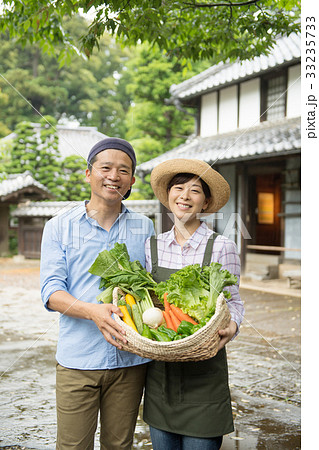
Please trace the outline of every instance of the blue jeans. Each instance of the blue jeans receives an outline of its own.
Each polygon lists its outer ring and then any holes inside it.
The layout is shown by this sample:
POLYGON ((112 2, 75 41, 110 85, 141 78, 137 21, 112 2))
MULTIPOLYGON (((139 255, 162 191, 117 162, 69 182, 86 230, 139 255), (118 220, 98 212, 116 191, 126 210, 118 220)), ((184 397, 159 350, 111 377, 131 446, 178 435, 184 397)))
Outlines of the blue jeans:
POLYGON ((153 448, 153 450, 219 450, 222 444, 223 436, 216 437, 212 438, 200 438, 187 436, 168 432, 154 428, 150 426, 150 432, 153 448))

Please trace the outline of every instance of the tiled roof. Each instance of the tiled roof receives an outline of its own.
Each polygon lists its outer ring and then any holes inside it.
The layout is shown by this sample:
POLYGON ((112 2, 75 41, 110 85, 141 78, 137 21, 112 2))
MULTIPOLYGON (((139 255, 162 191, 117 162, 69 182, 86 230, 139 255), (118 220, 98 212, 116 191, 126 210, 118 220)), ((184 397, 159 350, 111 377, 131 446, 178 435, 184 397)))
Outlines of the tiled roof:
POLYGON ((59 150, 63 158, 64 157, 76 154, 80 155, 86 159, 89 152, 92 147, 99 141, 103 139, 108 136, 101 133, 94 127, 85 127, 71 128, 59 126, 57 128, 58 132, 59 142, 59 150))
MULTIPOLYGON (((99 132, 96 127, 70 127, 61 125, 57 125, 57 132, 59 140, 59 144, 58 148, 63 158, 72 155, 79 155, 86 159, 89 152, 92 147, 99 141, 103 139, 107 136, 99 132)), ((9 140, 14 138, 16 134, 12 133, 9 135, 2 139, 4 140, 9 140)), ((36 132, 39 131, 40 125, 41 124, 35 123, 33 125, 36 132)))
POLYGON ((143 163, 138 166, 136 170, 137 174, 142 176, 150 172, 155 166, 164 161, 177 158, 191 158, 203 160, 210 164, 223 164, 236 161, 270 157, 286 154, 299 153, 301 145, 301 131, 300 118, 284 119, 280 121, 272 122, 265 122, 253 128, 238 130, 232 132, 205 138, 196 137, 177 147, 149 161, 143 163))
POLYGON ((21 174, 8 175, 8 177, 0 183, 0 201, 5 199, 18 192, 26 188, 30 188, 34 187, 48 193, 48 197, 52 197, 49 190, 43 185, 37 181, 31 176, 30 172, 27 171, 21 174))
MULTIPOLYGON (((31 202, 28 204, 21 204, 16 210, 12 212, 12 215, 16 217, 45 217, 50 218, 56 215, 62 214, 70 210, 83 204, 83 201, 74 201, 72 202, 62 201, 56 202, 31 202)), ((158 200, 125 200, 123 203, 132 211, 144 214, 148 216, 153 216, 160 211, 160 205, 158 200)))
POLYGON ((177 85, 171 85, 170 92, 172 98, 184 99, 194 97, 205 92, 210 91, 221 86, 225 87, 229 84, 236 81, 241 81, 247 78, 251 78, 276 66, 277 67, 292 62, 299 62, 301 57, 301 36, 293 33, 288 37, 283 37, 279 39, 269 55, 262 55, 251 60, 240 61, 233 63, 220 63, 215 65, 195 76, 177 85))

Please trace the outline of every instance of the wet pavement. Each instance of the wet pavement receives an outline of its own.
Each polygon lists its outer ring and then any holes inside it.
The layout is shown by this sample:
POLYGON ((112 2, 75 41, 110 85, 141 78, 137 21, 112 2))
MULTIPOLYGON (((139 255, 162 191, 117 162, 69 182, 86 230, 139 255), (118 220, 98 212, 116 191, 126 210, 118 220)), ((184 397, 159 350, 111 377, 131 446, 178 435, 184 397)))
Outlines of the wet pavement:
MULTIPOLYGON (((286 295, 278 295, 272 292, 252 289, 250 284, 241 289, 241 296, 245 302, 246 314, 239 336, 227 346, 230 385, 231 389, 235 431, 225 437, 221 450, 279 449, 300 450, 300 392, 301 388, 300 319, 300 296, 293 290, 280 291, 286 295)), ((42 305, 39 290, 39 270, 38 261, 29 260, 22 262, 0 258, 0 449, 55 449, 56 420, 55 415, 55 351, 58 327, 58 313, 47 313, 42 305)), ((139 416, 134 441, 134 449, 152 449, 147 426, 139 416)))

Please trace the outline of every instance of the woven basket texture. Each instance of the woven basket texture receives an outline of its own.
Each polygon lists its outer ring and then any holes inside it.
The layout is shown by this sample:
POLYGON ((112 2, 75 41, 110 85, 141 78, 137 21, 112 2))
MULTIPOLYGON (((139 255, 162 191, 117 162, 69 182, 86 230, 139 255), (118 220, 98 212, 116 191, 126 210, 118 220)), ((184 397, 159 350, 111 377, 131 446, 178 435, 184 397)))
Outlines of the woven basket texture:
MULTIPOLYGON (((116 314, 113 315, 115 320, 125 330, 127 342, 126 344, 121 343, 123 350, 131 352, 143 357, 161 361, 174 362, 198 361, 208 359, 216 355, 220 339, 218 331, 227 327, 230 321, 230 313, 224 295, 220 294, 217 301, 215 313, 207 324, 192 335, 177 341, 163 342, 153 341, 140 335, 129 326, 123 322, 121 318, 116 314)), ((113 304, 117 305, 118 300, 125 294, 117 287, 113 291, 113 304)))

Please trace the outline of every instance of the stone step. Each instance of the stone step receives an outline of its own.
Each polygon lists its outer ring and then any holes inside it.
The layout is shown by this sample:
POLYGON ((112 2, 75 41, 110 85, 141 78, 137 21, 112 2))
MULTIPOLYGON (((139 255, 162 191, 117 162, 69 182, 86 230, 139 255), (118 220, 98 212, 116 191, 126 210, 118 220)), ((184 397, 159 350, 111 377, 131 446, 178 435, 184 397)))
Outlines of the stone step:
POLYGON ((279 264, 280 259, 280 255, 273 255, 254 253, 247 253, 246 256, 246 264, 249 263, 263 264, 268 265, 272 265, 279 264))

